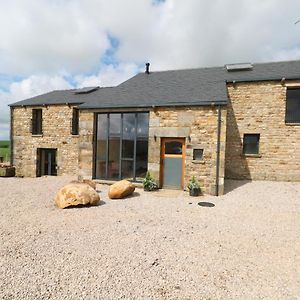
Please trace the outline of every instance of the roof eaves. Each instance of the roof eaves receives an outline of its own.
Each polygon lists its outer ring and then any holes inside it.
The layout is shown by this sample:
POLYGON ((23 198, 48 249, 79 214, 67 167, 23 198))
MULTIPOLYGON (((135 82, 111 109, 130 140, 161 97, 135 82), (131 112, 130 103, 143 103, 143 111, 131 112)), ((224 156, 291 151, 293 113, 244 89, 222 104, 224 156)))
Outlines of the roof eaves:
POLYGON ((279 81, 283 79, 288 80, 300 80, 300 75, 298 76, 291 76, 287 77, 281 76, 268 77, 254 78, 247 78, 249 79, 244 78, 238 79, 234 79, 226 80, 226 83, 231 83, 238 82, 242 83, 243 82, 251 82, 268 81, 279 81))
POLYGON ((44 106, 65 105, 81 105, 85 103, 82 101, 77 102, 69 101, 71 102, 65 101, 67 102, 52 103, 48 102, 42 103, 32 104, 19 104, 18 102, 7 105, 10 107, 31 107, 40 106, 44 106))
POLYGON ((172 102, 155 104, 151 104, 127 105, 111 106, 113 105, 92 105, 87 103, 85 104, 79 105, 78 109, 114 109, 119 108, 124 109, 143 108, 164 107, 168 107, 189 106, 208 106, 223 105, 227 105, 228 101, 228 99, 224 100, 208 101, 209 100, 203 101, 191 102, 187 101, 177 102, 172 102))

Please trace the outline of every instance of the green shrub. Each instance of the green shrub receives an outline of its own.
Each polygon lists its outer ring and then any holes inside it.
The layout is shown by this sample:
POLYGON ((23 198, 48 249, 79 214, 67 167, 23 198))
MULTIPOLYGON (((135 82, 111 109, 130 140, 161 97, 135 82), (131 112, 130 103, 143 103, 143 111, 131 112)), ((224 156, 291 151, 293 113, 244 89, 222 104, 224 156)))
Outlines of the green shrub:
POLYGON ((154 179, 151 175, 149 171, 147 171, 146 175, 143 181, 143 184, 144 190, 149 191, 157 190, 158 188, 158 186, 154 179))
POLYGON ((188 186, 187 186, 189 190, 200 189, 200 186, 198 182, 195 177, 194 175, 190 180, 188 186))

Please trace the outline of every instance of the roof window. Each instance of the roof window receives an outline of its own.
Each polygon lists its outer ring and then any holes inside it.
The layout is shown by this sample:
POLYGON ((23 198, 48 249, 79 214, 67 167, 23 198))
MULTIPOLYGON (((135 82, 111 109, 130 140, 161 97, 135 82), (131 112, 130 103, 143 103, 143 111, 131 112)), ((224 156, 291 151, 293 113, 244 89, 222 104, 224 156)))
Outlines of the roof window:
POLYGON ((229 64, 225 65, 225 67, 228 72, 239 71, 249 71, 253 69, 253 65, 250 63, 240 63, 236 64, 229 64))

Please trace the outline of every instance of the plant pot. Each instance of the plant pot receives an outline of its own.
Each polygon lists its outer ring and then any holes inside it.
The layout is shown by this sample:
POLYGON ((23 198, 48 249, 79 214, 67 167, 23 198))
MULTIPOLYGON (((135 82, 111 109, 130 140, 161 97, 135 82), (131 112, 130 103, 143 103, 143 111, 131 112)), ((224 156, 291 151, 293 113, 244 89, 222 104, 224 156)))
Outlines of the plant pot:
POLYGON ((144 191, 149 191, 147 192, 151 191, 150 188, 146 187, 144 187, 144 191))
POLYGON ((199 188, 193 188, 195 189, 190 189, 189 191, 189 195, 192 196, 194 196, 195 197, 200 195, 201 191, 201 189, 199 188))
POLYGON ((15 175, 15 167, 5 166, 0 166, 0 177, 14 177, 15 175))

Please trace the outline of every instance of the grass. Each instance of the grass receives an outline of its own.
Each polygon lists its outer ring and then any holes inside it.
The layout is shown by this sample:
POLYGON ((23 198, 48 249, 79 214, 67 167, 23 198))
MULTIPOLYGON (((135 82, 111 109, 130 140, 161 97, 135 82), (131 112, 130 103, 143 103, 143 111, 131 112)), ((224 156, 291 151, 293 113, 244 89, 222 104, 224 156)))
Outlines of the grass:
POLYGON ((10 141, 0 141, 0 157, 3 157, 3 161, 5 162, 9 162, 10 160, 10 141))

